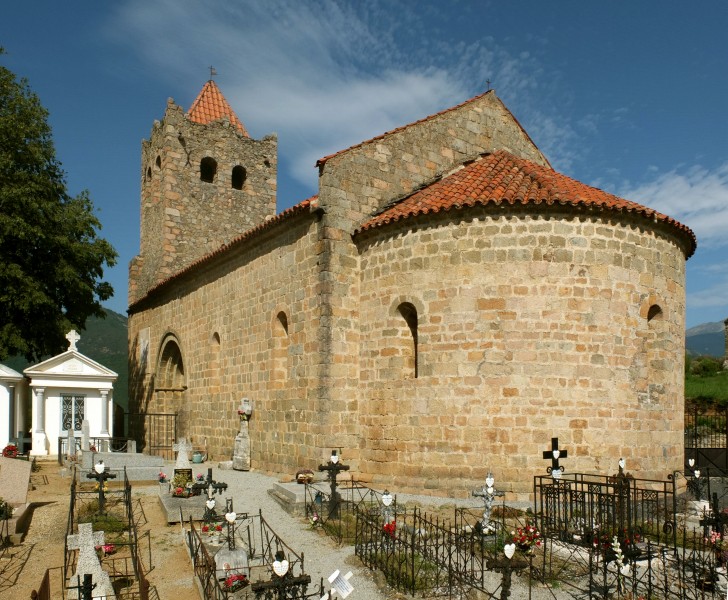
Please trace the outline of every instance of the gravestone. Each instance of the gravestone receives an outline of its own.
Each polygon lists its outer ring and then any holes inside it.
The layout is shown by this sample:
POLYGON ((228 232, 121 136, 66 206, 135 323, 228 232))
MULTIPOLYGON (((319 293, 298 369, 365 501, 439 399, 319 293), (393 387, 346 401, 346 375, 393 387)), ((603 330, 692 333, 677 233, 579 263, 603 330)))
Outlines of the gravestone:
POLYGON ((0 457, 0 495, 10 506, 17 507, 26 505, 32 462, 22 460, 0 457))
POLYGON ((245 413, 244 407, 242 404, 238 412, 240 416, 240 424, 239 431, 236 436, 234 442, 232 467, 236 470, 249 471, 251 465, 250 448, 249 425, 249 415, 245 413))
MULTIPOLYGON (((77 534, 67 536, 67 543, 68 549, 79 551, 76 564, 76 570, 71 579, 71 584, 75 585, 79 578, 82 582, 86 575, 91 575, 95 586, 93 590, 93 598, 104 598, 108 600, 116 598, 108 573, 103 570, 97 554, 94 547, 104 545, 104 532, 93 532, 93 526, 89 523, 79 523, 77 534)), ((79 598, 77 589, 69 589, 68 598, 75 599, 79 598)))
POLYGON ((82 432, 81 447, 82 451, 87 452, 90 450, 90 425, 88 420, 84 419, 82 422, 82 432))
POLYGON ((67 459, 70 461, 74 461, 76 458, 76 448, 75 437, 72 425, 70 427, 67 434, 67 459))
POLYGON ((173 445, 173 449, 177 454, 175 467, 175 471, 178 469, 191 469, 191 465, 189 459, 189 452, 192 451, 192 444, 185 439, 187 438, 179 438, 177 443, 173 445))

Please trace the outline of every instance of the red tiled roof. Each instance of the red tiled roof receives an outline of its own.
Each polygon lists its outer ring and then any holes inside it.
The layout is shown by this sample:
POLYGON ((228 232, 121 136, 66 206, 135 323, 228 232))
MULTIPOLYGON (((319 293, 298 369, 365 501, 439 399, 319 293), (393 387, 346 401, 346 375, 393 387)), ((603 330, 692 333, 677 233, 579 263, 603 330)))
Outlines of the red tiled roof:
POLYGON ((688 242, 687 258, 694 253, 697 243, 694 233, 688 227, 669 217, 654 210, 586 185, 546 167, 541 166, 501 150, 483 157, 423 189, 412 194, 363 224, 354 234, 420 215, 479 205, 519 204, 589 206, 610 211, 635 213, 647 219, 668 224, 676 229, 688 242))
POLYGON ((203 87, 187 113, 187 116, 191 121, 202 124, 207 124, 225 117, 229 118, 230 122, 245 136, 250 137, 243 124, 236 115, 230 106, 220 90, 213 80, 209 80, 203 87))
MULTIPOLYGON (((458 109, 482 98, 489 94, 494 94, 494 90, 489 90, 454 106, 445 109, 416 121, 394 129, 334 153, 317 160, 316 165, 319 169, 330 159, 351 150, 379 140, 394 133, 399 132, 417 124, 425 122, 447 113, 458 109)), ((521 130, 528 140, 532 143, 535 148, 538 148, 529 135, 505 105, 502 105, 504 110, 510 114, 516 124, 521 130)))
POLYGON ((232 247, 237 246, 258 235, 277 224, 306 212, 317 206, 318 195, 315 195, 287 209, 242 234, 211 252, 203 256, 173 275, 151 287, 144 296, 136 301, 128 307, 127 312, 132 315, 142 303, 165 287, 173 281, 181 278, 187 273, 196 269, 216 257, 229 251, 232 247))

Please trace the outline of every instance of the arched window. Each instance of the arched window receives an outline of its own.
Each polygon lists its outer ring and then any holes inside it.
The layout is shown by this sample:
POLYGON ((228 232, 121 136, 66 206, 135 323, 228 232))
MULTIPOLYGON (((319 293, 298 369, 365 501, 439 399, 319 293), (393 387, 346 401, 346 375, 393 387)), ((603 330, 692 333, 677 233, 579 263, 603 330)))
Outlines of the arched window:
POLYGON ((204 157, 200 163, 200 177, 201 181, 209 183, 213 183, 214 181, 217 169, 217 163, 214 158, 208 157, 204 157))
POLYGON ((161 169, 161 157, 158 155, 156 158, 155 164, 157 169, 161 169))
POLYGON ((398 312, 404 320, 408 330, 409 335, 404 350, 403 359, 404 357, 403 372, 405 378, 413 377, 418 378, 418 318, 416 306, 408 302, 403 302, 397 308, 398 312))
POLYGON ((242 189, 247 177, 247 173, 245 168, 237 164, 232 170, 231 184, 233 189, 241 190, 242 189))
POLYGON ((654 304, 649 307, 647 314, 647 321, 650 322, 654 319, 662 319, 663 315, 663 312, 660 306, 656 304, 654 304))
POLYGON ((272 369, 271 377, 275 385, 280 386, 284 384, 288 376, 288 359, 290 340, 289 342, 288 323, 287 315, 281 310, 274 320, 273 326, 272 369))
POLYGON ((212 395, 220 393, 220 379, 221 367, 220 363, 221 353, 221 341, 219 333, 215 332, 212 336, 210 342, 209 369, 209 375, 207 383, 208 393, 212 395))
POLYGON ((151 167, 148 167, 146 171, 146 179, 147 181, 151 180, 152 172, 151 167))

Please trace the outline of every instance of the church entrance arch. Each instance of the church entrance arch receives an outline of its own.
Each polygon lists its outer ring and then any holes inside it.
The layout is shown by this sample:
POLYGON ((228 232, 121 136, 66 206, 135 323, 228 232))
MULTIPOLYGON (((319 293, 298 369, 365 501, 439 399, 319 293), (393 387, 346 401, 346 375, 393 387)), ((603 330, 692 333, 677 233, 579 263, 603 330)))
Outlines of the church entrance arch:
POLYGON ((177 436, 182 437, 189 437, 189 417, 186 399, 186 392, 187 388, 183 357, 178 339, 171 334, 165 337, 162 343, 155 375, 155 403, 160 413, 173 413, 177 415, 177 436))

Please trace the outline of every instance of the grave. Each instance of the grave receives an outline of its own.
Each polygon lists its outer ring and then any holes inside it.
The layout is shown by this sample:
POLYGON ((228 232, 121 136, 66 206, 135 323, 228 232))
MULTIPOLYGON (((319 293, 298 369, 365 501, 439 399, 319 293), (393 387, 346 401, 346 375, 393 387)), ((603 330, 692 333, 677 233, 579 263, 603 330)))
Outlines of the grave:
POLYGON ((180 438, 177 443, 173 445, 173 449, 177 454, 175 468, 175 472, 179 469, 190 469, 191 465, 189 459, 189 454, 192 450, 192 444, 185 439, 187 438, 180 438))
POLYGON ((234 446, 232 466, 235 470, 249 471, 251 466, 250 459, 250 449, 249 422, 252 411, 252 406, 249 399, 245 398, 241 401, 241 405, 238 410, 238 414, 240 419, 240 427, 234 441, 234 446))
POLYGON ((19 544, 22 540, 23 532, 27 530, 27 526, 32 513, 28 508, 27 495, 32 465, 29 461, 0 457, 0 496, 13 510, 13 514, 8 523, 8 534, 12 543, 19 544))
POLYGON ((162 507, 166 514, 168 523, 177 523, 191 519, 197 521, 202 521, 211 509, 206 505, 213 497, 215 493, 221 494, 227 488, 227 484, 215 482, 212 478, 212 469, 209 467, 207 477, 202 482, 194 483, 193 488, 200 490, 206 490, 207 494, 202 494, 185 497, 177 497, 168 492, 163 491, 162 485, 160 488, 159 496, 162 507))
MULTIPOLYGON (((91 575, 94 586, 92 598, 103 598, 107 600, 112 600, 116 598, 109 575, 103 570, 97 554, 94 547, 104 545, 104 532, 94 532, 92 524, 88 523, 79 523, 77 534, 67 536, 67 545, 69 549, 79 551, 76 563, 76 570, 70 580, 72 586, 76 586, 79 582, 83 582, 86 576, 91 575)), ((67 597, 71 599, 79 599, 79 589, 69 588, 67 597)))
POLYGON ((127 477, 129 481, 150 481, 157 480, 159 472, 164 470, 164 458, 135 452, 135 444, 130 444, 126 452, 96 452, 88 451, 82 453, 81 465, 84 470, 91 470, 95 464, 101 461, 111 471, 122 471, 126 468, 127 477))

